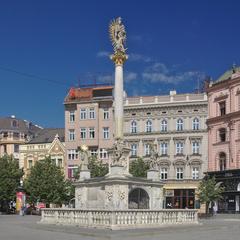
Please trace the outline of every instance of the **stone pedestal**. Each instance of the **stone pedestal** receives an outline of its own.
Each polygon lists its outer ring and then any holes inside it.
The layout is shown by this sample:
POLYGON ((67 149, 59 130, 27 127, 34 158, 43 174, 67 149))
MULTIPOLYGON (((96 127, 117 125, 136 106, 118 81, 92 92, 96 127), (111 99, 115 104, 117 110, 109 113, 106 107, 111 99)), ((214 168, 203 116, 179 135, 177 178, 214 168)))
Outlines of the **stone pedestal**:
POLYGON ((90 179, 91 178, 90 171, 91 170, 86 169, 88 170, 81 170, 79 176, 79 180, 82 181, 80 180, 90 179))
POLYGON ((147 179, 155 181, 160 181, 160 175, 159 170, 151 169, 147 172, 147 179))

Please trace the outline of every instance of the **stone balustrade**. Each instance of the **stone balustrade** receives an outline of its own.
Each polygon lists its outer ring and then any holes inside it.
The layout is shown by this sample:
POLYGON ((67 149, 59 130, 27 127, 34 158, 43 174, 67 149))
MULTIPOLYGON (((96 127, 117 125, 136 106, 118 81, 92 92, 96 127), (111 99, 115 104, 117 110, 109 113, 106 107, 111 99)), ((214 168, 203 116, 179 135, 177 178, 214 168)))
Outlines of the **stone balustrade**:
POLYGON ((176 209, 150 210, 108 210, 95 210, 65 209, 42 209, 41 223, 51 224, 74 225, 82 227, 99 228, 106 228, 114 230, 120 229, 143 228, 155 228, 160 226, 178 224, 198 224, 198 219, 197 210, 181 209, 182 210, 176 209))

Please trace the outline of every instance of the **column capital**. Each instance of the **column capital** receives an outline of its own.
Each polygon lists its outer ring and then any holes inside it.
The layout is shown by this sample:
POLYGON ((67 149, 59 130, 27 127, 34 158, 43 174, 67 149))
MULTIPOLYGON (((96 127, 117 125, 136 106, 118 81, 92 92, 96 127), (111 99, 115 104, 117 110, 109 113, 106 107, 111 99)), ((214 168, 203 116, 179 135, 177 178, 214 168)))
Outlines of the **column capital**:
POLYGON ((123 65, 124 62, 128 59, 128 55, 124 54, 126 53, 121 52, 117 52, 115 53, 111 55, 110 54, 110 59, 117 65, 123 65))

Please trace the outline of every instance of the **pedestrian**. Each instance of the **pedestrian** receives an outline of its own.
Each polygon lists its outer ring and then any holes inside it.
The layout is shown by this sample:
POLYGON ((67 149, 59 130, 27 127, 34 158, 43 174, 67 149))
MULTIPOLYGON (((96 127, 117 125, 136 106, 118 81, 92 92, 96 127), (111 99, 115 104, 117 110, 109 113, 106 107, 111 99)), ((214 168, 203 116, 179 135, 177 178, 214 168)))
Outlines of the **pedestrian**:
POLYGON ((215 217, 217 214, 217 205, 215 203, 213 207, 213 213, 215 217))

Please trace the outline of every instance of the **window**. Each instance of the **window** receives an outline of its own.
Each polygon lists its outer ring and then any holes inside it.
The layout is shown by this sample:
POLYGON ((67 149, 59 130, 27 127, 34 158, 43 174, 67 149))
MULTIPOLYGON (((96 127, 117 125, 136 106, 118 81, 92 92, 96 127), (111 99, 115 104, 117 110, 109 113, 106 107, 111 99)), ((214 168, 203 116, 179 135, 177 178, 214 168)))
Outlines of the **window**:
POLYGON ((83 109, 80 109, 80 119, 83 120, 87 118, 87 112, 85 108, 81 108, 83 109))
POLYGON ((75 112, 74 111, 70 111, 69 115, 70 113, 69 118, 70 122, 75 122, 75 112))
POLYGON ((131 144, 131 156, 137 156, 137 144, 131 144))
POLYGON ((90 149, 90 155, 93 156, 97 156, 98 152, 98 149, 97 148, 94 148, 90 149))
POLYGON ((144 154, 145 156, 149 156, 150 154, 150 144, 148 143, 146 144, 144 144, 144 154))
POLYGON ((70 129, 69 132, 68 136, 69 134, 69 141, 74 141, 75 139, 75 130, 74 129, 70 129))
POLYGON ((59 167, 63 167, 63 161, 60 157, 57 161, 57 166, 59 167))
POLYGON ((178 119, 177 121, 176 130, 179 131, 183 131, 183 120, 182 119, 178 119))
POLYGON ((80 138, 82 139, 86 139, 86 128, 81 128, 80 131, 80 138))
POLYGON ((219 105, 220 112, 220 116, 222 116, 226 114, 226 102, 224 101, 222 102, 220 102, 219 105))
POLYGON ((13 120, 12 123, 12 127, 16 128, 17 126, 18 128, 18 121, 17 120, 13 120))
POLYGON ((94 108, 90 108, 89 111, 89 118, 91 119, 95 119, 95 109, 94 108))
POLYGON ((137 133, 137 122, 136 121, 132 121, 131 123, 131 127, 130 132, 133 133, 137 133))
POLYGON ((78 166, 73 165, 69 165, 68 168, 68 178, 70 179, 75 178, 78 171, 78 166))
POLYGON ((7 145, 3 145, 5 155, 7 152, 7 145))
POLYGON ((176 170, 176 176, 177 180, 183 179, 183 167, 177 167, 176 170))
POLYGON ((161 142, 160 145, 160 154, 163 155, 167 155, 168 153, 168 144, 165 142, 161 142))
POLYGON ((192 170, 192 179, 196 179, 194 180, 199 179, 199 167, 193 167, 192 170))
POLYGON ((152 121, 151 120, 147 120, 146 125, 146 132, 152 132, 152 121))
POLYGON ((103 138, 105 139, 109 139, 109 128, 108 127, 104 127, 103 130, 103 138))
POLYGON ((163 119, 165 120, 162 120, 161 125, 161 130, 162 132, 166 132, 167 130, 167 120, 163 119))
POLYGON ((67 150, 68 158, 68 160, 74 160, 78 159, 78 153, 76 149, 69 149, 71 150, 67 150))
POLYGON ((33 160, 28 160, 28 167, 29 169, 32 168, 33 164, 33 160))
POLYGON ((14 144, 14 153, 19 153, 19 145, 18 144, 14 144))
POLYGON ((226 129, 225 128, 221 128, 219 131, 219 136, 220 142, 225 142, 226 140, 226 129))
POLYGON ((178 155, 183 154, 183 142, 177 142, 176 145, 176 154, 178 155))
POLYGON ((103 119, 106 119, 104 120, 109 119, 109 108, 104 108, 103 111, 103 119))
POLYGON ((222 171, 226 170, 226 154, 222 152, 219 154, 219 165, 220 171, 222 171))
POLYGON ((161 168, 160 171, 160 176, 162 180, 166 180, 167 178, 168 173, 168 169, 166 168, 161 168))
POLYGON ((198 141, 193 141, 192 144, 192 154, 199 154, 200 150, 200 145, 198 141))
POLYGON ((94 139, 95 137, 95 128, 89 128, 89 137, 90 139, 94 139))
POLYGON ((101 148, 100 151, 100 159, 108 159, 108 154, 106 149, 101 148))
POLYGON ((194 118, 192 124, 192 129, 195 130, 199 130, 199 126, 200 124, 199 123, 199 119, 198 118, 194 118))

